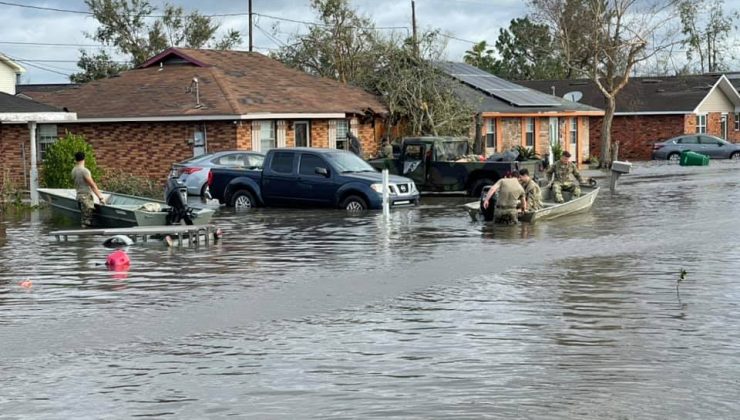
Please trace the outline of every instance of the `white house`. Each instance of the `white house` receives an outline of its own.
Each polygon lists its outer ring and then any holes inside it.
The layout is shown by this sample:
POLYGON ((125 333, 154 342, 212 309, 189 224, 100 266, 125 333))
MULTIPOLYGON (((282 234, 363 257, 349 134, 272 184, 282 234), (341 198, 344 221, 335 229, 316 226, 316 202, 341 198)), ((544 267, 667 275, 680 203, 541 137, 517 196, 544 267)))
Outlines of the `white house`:
POLYGON ((26 71, 24 67, 15 62, 8 57, 0 53, 0 92, 4 92, 12 95, 16 95, 16 84, 19 83, 20 76, 26 71))

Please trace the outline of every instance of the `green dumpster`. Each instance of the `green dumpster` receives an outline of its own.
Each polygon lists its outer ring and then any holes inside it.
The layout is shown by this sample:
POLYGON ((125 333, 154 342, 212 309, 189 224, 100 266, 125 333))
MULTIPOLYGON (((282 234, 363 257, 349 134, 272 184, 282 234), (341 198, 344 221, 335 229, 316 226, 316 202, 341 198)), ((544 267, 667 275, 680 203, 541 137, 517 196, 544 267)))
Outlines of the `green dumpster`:
POLYGON ((709 157, 705 155, 688 150, 684 150, 686 151, 681 152, 679 164, 682 166, 707 166, 709 163, 709 157))

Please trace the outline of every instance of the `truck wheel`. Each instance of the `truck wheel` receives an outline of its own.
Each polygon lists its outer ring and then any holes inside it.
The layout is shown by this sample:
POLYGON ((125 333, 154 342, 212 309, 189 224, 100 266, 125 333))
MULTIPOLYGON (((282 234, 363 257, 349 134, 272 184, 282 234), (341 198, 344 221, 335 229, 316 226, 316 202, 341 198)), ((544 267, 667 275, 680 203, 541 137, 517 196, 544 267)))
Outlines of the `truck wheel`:
POLYGON ((366 210, 369 207, 364 199, 356 195, 351 195, 343 199, 339 207, 346 210, 349 212, 358 212, 366 210))
POLYGON ((233 194, 231 201, 231 205, 237 210, 247 210, 256 207, 256 202, 252 193, 247 190, 239 190, 233 194))
POLYGON ((478 180, 473 183, 471 188, 468 192, 470 196, 476 197, 480 197, 482 191, 485 186, 493 185, 495 182, 488 178, 484 178, 478 180))

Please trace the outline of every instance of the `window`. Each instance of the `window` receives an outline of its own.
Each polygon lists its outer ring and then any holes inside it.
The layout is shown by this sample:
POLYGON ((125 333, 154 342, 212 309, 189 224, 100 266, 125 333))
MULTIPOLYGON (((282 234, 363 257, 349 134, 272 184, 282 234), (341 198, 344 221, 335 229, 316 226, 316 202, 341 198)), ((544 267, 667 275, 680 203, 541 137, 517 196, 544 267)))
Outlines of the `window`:
POLYGON ((343 150, 348 150, 347 134, 349 130, 349 125, 347 120, 336 120, 336 148, 343 150))
POLYGON ((703 115, 697 115, 696 120, 696 133, 706 133, 706 114, 701 114, 703 115))
POLYGON ((578 141, 578 122, 577 118, 571 118, 570 123, 570 144, 574 146, 576 146, 578 141))
POLYGON ((303 154, 300 161, 299 168, 299 175, 317 175, 315 171, 317 167, 326 167, 326 166, 321 158, 315 155, 307 154, 303 154))
POLYGON ((526 136, 525 143, 527 147, 534 147, 535 145, 534 128, 535 124, 534 122, 534 118, 526 118, 526 136))
POLYGON ((681 137, 676 140, 676 144, 697 144, 699 143, 698 138, 697 136, 688 136, 684 137, 681 137))
POLYGON ((276 152, 273 157, 271 165, 271 169, 275 172, 284 173, 292 173, 293 169, 293 159, 294 153, 290 152, 276 152))
POLYGON ((224 155, 219 158, 217 158, 215 163, 219 165, 228 166, 244 166, 244 154, 239 154, 233 153, 235 154, 230 154, 224 155))
POLYGON ((247 165, 249 168, 260 169, 263 167, 264 156, 260 155, 251 154, 247 155, 247 165))
POLYGON ((486 122, 487 123, 486 128, 486 148, 496 148, 496 123, 495 119, 487 119, 486 122))
POLYGON ((46 150, 49 145, 57 141, 58 137, 57 132, 57 126, 54 124, 42 124, 37 126, 37 136, 39 148, 38 153, 38 157, 39 161, 44 159, 46 150))
POLYGON ((736 131, 740 131, 740 113, 735 113, 734 116, 734 130, 736 131))
POLYGON ((260 126, 260 151, 265 152, 270 149, 276 147, 275 125, 273 121, 261 121, 260 126))

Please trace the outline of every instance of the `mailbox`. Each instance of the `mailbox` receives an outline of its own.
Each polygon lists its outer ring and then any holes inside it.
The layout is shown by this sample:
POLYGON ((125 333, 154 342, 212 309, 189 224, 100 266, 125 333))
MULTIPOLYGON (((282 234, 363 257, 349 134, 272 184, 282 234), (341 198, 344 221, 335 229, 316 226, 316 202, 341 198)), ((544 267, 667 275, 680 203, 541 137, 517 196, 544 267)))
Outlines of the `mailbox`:
POLYGON ((611 167, 611 171, 619 173, 631 173, 632 163, 628 162, 620 161, 613 161, 611 167))

